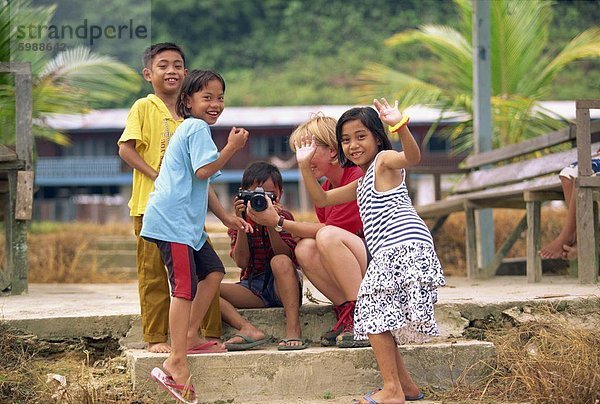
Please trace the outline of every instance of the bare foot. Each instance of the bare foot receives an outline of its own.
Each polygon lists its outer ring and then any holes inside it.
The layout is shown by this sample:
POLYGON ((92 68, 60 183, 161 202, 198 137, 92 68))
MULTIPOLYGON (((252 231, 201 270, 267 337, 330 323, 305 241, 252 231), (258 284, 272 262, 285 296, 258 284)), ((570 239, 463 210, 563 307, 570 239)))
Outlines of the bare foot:
POLYGON ((394 393, 387 391, 383 389, 377 389, 370 393, 369 393, 364 397, 359 400, 358 403, 363 404, 368 404, 374 402, 379 403, 400 404, 404 404, 405 400, 401 391, 394 393), (365 400, 365 397, 369 397, 372 401, 365 400), (400 396, 397 395, 400 394, 400 396))
POLYGON ((165 342, 161 342, 159 343, 149 343, 147 349, 149 352, 154 353, 170 353, 171 350, 169 345, 165 342))
POLYGON ((176 384, 181 385, 191 385, 191 376, 187 362, 187 360, 185 359, 181 361, 169 356, 163 363, 163 367, 166 372, 173 378, 176 384))
POLYGON ((561 258, 563 253, 563 245, 568 241, 561 239, 563 238, 558 237, 551 242, 541 248, 538 252, 541 258, 548 259, 552 259, 561 258))
POLYGON ((286 337, 284 338, 289 341, 280 341, 278 345, 281 346, 299 346, 303 344, 301 340, 302 334, 301 329, 299 324, 294 326, 286 326, 286 337), (296 339, 298 340, 291 340, 296 339))
POLYGON ((562 258, 566 260, 573 260, 577 259, 577 245, 570 246, 565 244, 564 246, 563 244, 563 250, 562 258))

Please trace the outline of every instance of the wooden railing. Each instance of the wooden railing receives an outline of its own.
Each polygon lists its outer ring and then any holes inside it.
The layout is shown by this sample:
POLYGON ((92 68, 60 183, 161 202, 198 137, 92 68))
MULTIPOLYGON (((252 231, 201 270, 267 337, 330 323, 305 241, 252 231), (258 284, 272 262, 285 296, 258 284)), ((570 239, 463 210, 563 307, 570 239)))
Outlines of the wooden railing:
POLYGON ((0 293, 20 294, 28 292, 27 233, 28 223, 31 219, 32 215, 33 183, 33 167, 32 104, 31 93, 32 87, 31 68, 29 63, 16 63, 0 62, 0 73, 9 73, 14 75, 15 79, 16 103, 15 151, 7 147, 2 147, 0 151, 0 173, 4 180, 7 187, 0 189, 0 197, 4 207, 4 213, 6 249, 4 268, 0 272, 0 293))

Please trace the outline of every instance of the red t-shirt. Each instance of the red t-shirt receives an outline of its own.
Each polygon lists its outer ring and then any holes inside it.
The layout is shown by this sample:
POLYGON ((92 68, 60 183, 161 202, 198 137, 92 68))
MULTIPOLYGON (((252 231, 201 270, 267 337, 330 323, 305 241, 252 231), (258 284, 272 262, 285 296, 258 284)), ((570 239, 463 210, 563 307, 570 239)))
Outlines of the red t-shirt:
MULTIPOLYGON (((315 211, 317 215, 319 222, 328 225, 333 225, 344 229, 363 238, 364 238, 362 221, 361 221, 356 200, 342 204, 324 207, 323 208, 315 207, 315 211)), ((346 185, 363 176, 362 170, 356 166, 344 168, 344 172, 341 181, 340 186, 346 185)), ((333 188, 329 180, 323 183, 322 188, 326 191, 333 188)))

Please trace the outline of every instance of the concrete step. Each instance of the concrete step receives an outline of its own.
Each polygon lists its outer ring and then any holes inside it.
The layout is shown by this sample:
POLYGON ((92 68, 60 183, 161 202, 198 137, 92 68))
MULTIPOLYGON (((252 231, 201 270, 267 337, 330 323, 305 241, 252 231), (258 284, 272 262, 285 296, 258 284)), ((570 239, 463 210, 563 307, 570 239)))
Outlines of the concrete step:
MULTIPOLYGON (((265 348, 241 352, 187 356, 201 402, 270 402, 274 401, 289 402, 314 402, 327 396, 361 395, 382 384, 372 348, 344 349, 313 346, 301 351, 277 351, 274 343, 265 348)), ((452 381, 462 377, 468 384, 485 374, 489 368, 486 364, 492 363, 495 356, 495 347, 489 342, 460 340, 462 341, 430 343, 418 345, 402 346, 401 351, 407 366, 418 385, 446 389, 451 387, 452 381)), ((135 390, 150 391, 166 399, 166 394, 149 376, 151 369, 162 364, 167 354, 150 354, 144 350, 127 350, 126 354, 135 390)))
POLYGON ((136 265, 136 252, 134 248, 133 250, 92 250, 86 254, 86 259, 94 261, 98 270, 103 270, 113 268, 133 268, 135 271, 136 265))

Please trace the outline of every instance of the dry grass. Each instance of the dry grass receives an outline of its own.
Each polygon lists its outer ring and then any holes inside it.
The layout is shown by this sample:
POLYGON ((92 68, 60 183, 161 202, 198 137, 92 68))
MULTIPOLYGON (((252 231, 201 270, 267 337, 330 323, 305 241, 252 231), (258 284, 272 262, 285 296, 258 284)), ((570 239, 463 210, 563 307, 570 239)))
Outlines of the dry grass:
MULTIPOLYGON (((465 213, 455 213, 450 215, 442 228, 435 237, 435 246, 446 275, 455 276, 466 276, 465 235, 465 213)), ((497 250, 505 239, 525 214, 523 210, 494 209, 495 245, 497 250)), ((566 213, 565 209, 555 209, 551 207, 545 207, 542 212, 542 245, 550 241, 559 234, 566 213)), ((524 233, 506 257, 526 257, 526 245, 524 233)))
MULTIPOLYGON (((37 283, 102 283, 119 281, 119 279, 109 274, 99 271, 93 252, 96 241, 100 236, 113 235, 132 235, 131 225, 123 224, 98 225, 90 223, 33 223, 28 234, 28 243, 29 281, 37 283)), ((0 246, 5 247, 3 233, 0 237, 0 246)), ((3 247, 0 251, 0 260, 4 260, 4 250, 3 247)))
POLYGON ((588 328, 582 327, 567 319, 568 314, 560 314, 551 308, 544 308, 534 319, 509 330, 486 332, 486 339, 494 343, 497 351, 496 364, 490 364, 490 375, 474 385, 466 385, 460 382, 452 391, 439 394, 438 398, 444 401, 489 402, 573 403, 594 404, 600 402, 600 336, 595 327, 588 328))
MULTIPOLYGON (((29 260, 29 281, 39 283, 86 283, 131 282, 126 276, 119 277, 99 270, 93 252, 97 238, 104 236, 132 236, 132 227, 130 223, 119 223, 103 225, 88 223, 33 223, 28 236, 29 260)), ((455 213, 450 216, 435 239, 436 248, 446 275, 455 276, 466 276, 464 213, 455 213)), ((512 230, 524 213, 521 211, 496 209, 494 213, 496 242, 497 248, 512 230)), ((559 233, 565 214, 564 209, 553 209, 548 207, 543 210, 543 243, 548 242, 559 233)), ((525 257, 526 244, 523 236, 510 251, 508 257, 525 257)), ((294 212, 295 220, 317 222, 314 212, 301 213, 294 212)), ((208 232, 226 232, 225 227, 219 223, 207 223, 208 232)), ((4 252, 3 232, 0 232, 0 260, 3 260, 4 252)))
POLYGON ((84 403, 88 404, 105 403, 150 403, 154 401, 144 396, 136 396, 126 370, 126 359, 122 356, 112 357, 109 353, 95 352, 93 348, 80 341, 68 343, 61 343, 59 347, 52 347, 49 343, 39 340, 34 336, 22 334, 0 322, 0 403, 84 403))

